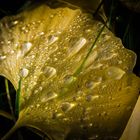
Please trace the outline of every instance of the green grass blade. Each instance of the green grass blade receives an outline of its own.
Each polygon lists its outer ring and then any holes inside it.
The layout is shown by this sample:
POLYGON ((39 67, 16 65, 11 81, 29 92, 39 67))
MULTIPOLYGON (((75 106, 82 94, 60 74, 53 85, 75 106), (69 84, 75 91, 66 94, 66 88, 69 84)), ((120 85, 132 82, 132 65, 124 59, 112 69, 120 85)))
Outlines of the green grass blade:
POLYGON ((9 86, 8 81, 5 77, 5 85, 6 91, 8 102, 10 109, 12 115, 15 121, 15 117, 14 110, 12 104, 11 98, 9 90, 9 86))
POLYGON ((79 74, 83 69, 85 63, 90 54, 91 54, 92 50, 96 44, 98 40, 106 25, 107 24, 104 24, 97 36, 93 44, 89 50, 81 65, 80 66, 73 75, 75 76, 79 75, 79 74))
POLYGON ((10 109, 12 115, 15 121, 15 116, 13 108, 11 99, 9 89, 8 81, 5 77, 5 83, 6 91, 8 102, 10 109))

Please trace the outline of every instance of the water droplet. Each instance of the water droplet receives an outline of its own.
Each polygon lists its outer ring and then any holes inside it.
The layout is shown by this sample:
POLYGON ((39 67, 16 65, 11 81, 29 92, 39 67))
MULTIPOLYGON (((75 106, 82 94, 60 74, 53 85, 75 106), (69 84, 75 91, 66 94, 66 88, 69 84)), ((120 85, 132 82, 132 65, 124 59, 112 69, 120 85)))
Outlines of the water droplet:
POLYGON ((63 118, 63 121, 69 121, 71 119, 67 118, 63 118))
POLYGON ((41 85, 39 88, 39 91, 42 91, 43 87, 41 85))
POLYGON ((54 92, 49 92, 45 95, 46 96, 42 98, 41 101, 42 102, 46 102, 56 98, 57 97, 59 96, 54 92))
POLYGON ((83 37, 81 37, 68 51, 69 55, 68 53, 68 57, 70 57, 74 55, 79 52, 86 43, 88 41, 83 37))
POLYGON ((92 30, 90 29, 86 29, 85 32, 88 33, 92 32, 92 30))
POLYGON ((55 16, 52 14, 51 13, 50 18, 53 18, 55 16))
POLYGON ((12 43, 11 42, 10 40, 8 41, 7 42, 8 45, 12 43))
POLYGON ((0 55, 0 60, 5 60, 6 59, 6 55, 0 55))
POLYGON ((92 87, 94 82, 92 81, 88 81, 88 83, 87 81, 85 85, 86 87, 87 88, 91 88, 92 87))
POLYGON ((43 69, 43 73, 45 74, 45 77, 49 79, 50 78, 54 77, 56 74, 56 69, 52 67, 48 66, 47 66, 43 69))
POLYGON ((23 44, 20 52, 19 50, 17 55, 18 59, 20 57, 22 57, 27 54, 30 50, 32 46, 32 43, 31 42, 27 42, 23 44))
POLYGON ((102 82, 103 78, 101 77, 95 77, 94 81, 95 80, 97 82, 102 82))
POLYGON ((88 102, 92 100, 92 95, 88 95, 87 94, 86 99, 88 102))
POLYGON ((99 81, 87 81, 85 84, 86 88, 92 89, 99 85, 101 82, 99 81))
POLYGON ((14 54, 14 50, 13 49, 10 53, 10 54, 14 54))
POLYGON ((75 105, 74 103, 64 102, 66 103, 62 103, 61 108, 63 112, 67 112, 71 110, 75 105))
POLYGON ((120 59, 120 61, 118 61, 118 64, 122 64, 123 63, 120 59))
POLYGON ((31 57, 32 59, 35 58, 35 55, 32 55, 31 57))
POLYGON ((48 110, 48 106, 44 108, 46 109, 44 110, 48 110))
POLYGON ((122 77, 125 73, 126 72, 121 69, 117 67, 109 67, 108 69, 107 67, 106 73, 106 77, 110 79, 114 79, 118 80, 122 78, 122 77))
POLYGON ((40 104, 36 104, 37 109, 39 106, 40 108, 40 104))
POLYGON ((104 41, 107 41, 112 37, 108 35, 106 33, 104 36, 104 41))
POLYGON ((34 108, 33 104, 32 106, 31 104, 30 108, 34 108))
POLYGON ((71 75, 66 75, 64 78, 64 83, 66 84, 70 84, 76 81, 77 78, 71 75))
POLYGON ((39 35, 44 35, 45 33, 44 32, 40 32, 39 35))
POLYGON ((58 39, 58 37, 54 35, 50 35, 48 36, 47 45, 51 45, 57 41, 58 39))
POLYGON ((86 101, 90 102, 91 101, 99 98, 99 95, 92 95, 90 94, 86 96, 86 101))
POLYGON ((91 54, 90 55, 87 59, 84 66, 85 68, 91 65, 92 63, 93 65, 93 62, 97 59, 98 55, 97 51, 95 51, 91 54))
POLYGON ((115 53, 111 53, 113 54, 109 54, 105 56, 104 60, 109 60, 117 56, 117 54, 115 53))
POLYGON ((54 63, 55 62, 59 59, 55 57, 54 59, 54 63))
POLYGON ((56 119, 60 117, 61 115, 62 117, 62 113, 60 113, 54 112, 52 115, 52 119, 56 119))
POLYGON ((21 27, 21 31, 25 32, 23 33, 28 33, 28 30, 26 26, 22 26, 24 27, 21 27))
POLYGON ((22 70, 21 68, 20 75, 20 76, 24 78, 28 76, 29 72, 29 70, 25 68, 23 68, 22 70))
POLYGON ((16 25, 20 22, 17 20, 16 20, 12 22, 12 25, 16 25))

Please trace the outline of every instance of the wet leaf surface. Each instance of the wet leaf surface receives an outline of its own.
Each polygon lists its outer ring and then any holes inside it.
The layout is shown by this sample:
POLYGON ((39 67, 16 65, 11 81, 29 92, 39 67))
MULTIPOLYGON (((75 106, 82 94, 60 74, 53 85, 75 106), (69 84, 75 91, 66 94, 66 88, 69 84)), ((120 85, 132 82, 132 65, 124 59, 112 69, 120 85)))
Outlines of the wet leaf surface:
POLYGON ((75 75, 76 70, 80 67, 97 37, 103 26, 103 24, 95 19, 88 13, 86 13, 76 8, 69 8, 66 6, 55 8, 43 4, 35 8, 25 11, 17 16, 4 18, 0 24, 0 73, 11 81, 16 89, 18 89, 18 83, 22 77, 21 91, 19 100, 20 106, 19 118, 15 127, 26 126, 35 126, 51 137, 58 140, 65 139, 109 139, 118 139, 122 132, 130 116, 138 97, 140 82, 139 78, 132 73, 136 59, 135 53, 123 47, 120 39, 116 37, 106 28, 102 32, 79 73, 75 75))

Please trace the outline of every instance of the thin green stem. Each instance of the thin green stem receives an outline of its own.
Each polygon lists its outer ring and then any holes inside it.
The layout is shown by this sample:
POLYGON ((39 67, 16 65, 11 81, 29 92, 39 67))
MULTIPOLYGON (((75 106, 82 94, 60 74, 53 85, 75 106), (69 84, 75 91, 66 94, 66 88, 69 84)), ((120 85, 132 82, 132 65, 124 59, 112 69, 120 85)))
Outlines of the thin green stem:
POLYGON ((90 54, 91 54, 92 50, 97 42, 100 36, 106 25, 107 24, 104 24, 97 36, 93 44, 89 50, 81 65, 80 66, 73 75, 75 76, 79 75, 79 74, 83 69, 85 63, 90 54))
POLYGON ((16 120, 13 108, 11 99, 10 95, 9 88, 8 80, 5 78, 5 83, 6 91, 8 102, 12 116, 13 116, 14 121, 16 121, 16 120))

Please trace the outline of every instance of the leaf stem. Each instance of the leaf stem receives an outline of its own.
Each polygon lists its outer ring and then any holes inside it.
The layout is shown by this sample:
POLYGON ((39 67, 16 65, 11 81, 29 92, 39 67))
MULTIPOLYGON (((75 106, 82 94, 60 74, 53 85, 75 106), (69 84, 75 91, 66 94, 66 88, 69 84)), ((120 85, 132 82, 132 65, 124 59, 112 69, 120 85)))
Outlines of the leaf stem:
POLYGON ((17 124, 16 126, 17 122, 5 135, 0 139, 3 140, 8 140, 13 133, 18 129, 17 124))

